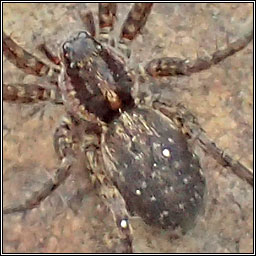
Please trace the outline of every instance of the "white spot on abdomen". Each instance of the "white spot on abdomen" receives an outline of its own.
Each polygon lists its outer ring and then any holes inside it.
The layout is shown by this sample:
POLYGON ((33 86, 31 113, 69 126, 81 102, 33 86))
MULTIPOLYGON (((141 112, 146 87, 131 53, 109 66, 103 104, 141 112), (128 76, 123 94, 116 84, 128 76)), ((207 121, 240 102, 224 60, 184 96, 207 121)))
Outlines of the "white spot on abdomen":
POLYGON ((136 191, 136 195, 141 195, 141 192, 138 188, 136 191))
POLYGON ((169 149, 163 149, 162 153, 164 157, 170 157, 171 155, 171 153, 169 149))
POLYGON ((152 201, 156 201, 156 197, 155 196, 151 196, 150 200, 152 201))
POLYGON ((128 226, 127 220, 121 220, 120 226, 123 228, 127 228, 128 226))

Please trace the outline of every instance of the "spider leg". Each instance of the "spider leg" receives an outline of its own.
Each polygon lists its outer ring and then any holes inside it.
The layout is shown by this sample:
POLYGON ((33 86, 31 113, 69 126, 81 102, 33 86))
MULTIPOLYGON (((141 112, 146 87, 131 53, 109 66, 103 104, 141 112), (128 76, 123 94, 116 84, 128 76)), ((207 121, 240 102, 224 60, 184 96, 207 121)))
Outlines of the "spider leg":
POLYGON ((96 31, 93 15, 91 11, 87 12, 80 12, 80 17, 87 31, 94 37, 95 37, 96 33, 96 31))
POLYGON ((43 86, 35 84, 3 84, 3 100, 8 102, 25 103, 34 103, 42 101, 50 101, 56 103, 54 104, 58 104, 62 103, 62 99, 60 93, 58 92, 60 91, 55 88, 47 88, 43 86))
POLYGON ((6 214, 25 211, 36 207, 58 187, 66 178, 69 174, 69 171, 74 161, 74 156, 73 158, 74 150, 73 151, 74 145, 70 132, 71 120, 65 117, 61 123, 60 127, 56 129, 54 137, 54 143, 55 149, 61 161, 60 167, 56 171, 51 179, 47 180, 42 189, 34 192, 31 198, 27 199, 25 203, 21 205, 13 205, 3 208, 3 213, 6 214))
POLYGON ((56 65, 60 65, 61 60, 60 59, 60 58, 53 54, 51 50, 47 47, 45 43, 43 43, 39 45, 38 48, 41 52, 43 52, 48 59, 54 64, 56 65))
POLYGON ((237 176, 246 181, 253 186, 253 173, 238 161, 232 159, 232 157, 227 154, 222 150, 217 147, 217 145, 208 138, 205 132, 200 126, 197 121, 196 117, 184 107, 185 106, 180 105, 176 108, 167 105, 159 102, 154 102, 153 107, 158 110, 171 119, 176 121, 177 125, 182 129, 183 133, 187 135, 192 139, 197 141, 202 149, 213 156, 221 165, 232 168, 231 169, 237 176))
POLYGON ((109 34, 113 29, 113 28, 116 18, 117 4, 115 3, 99 3, 98 6, 99 27, 100 29, 99 33, 99 37, 100 41, 104 42, 108 42, 109 38, 109 34))
POLYGON ((129 13, 123 25, 121 30, 119 42, 119 46, 120 50, 124 52, 128 58, 130 57, 131 53, 129 49, 128 48, 130 44, 135 38, 145 25, 149 14, 150 14, 153 4, 154 3, 135 3, 129 13))
POLYGON ((25 50, 13 41, 11 37, 7 35, 3 32, 3 52, 7 59, 16 66, 24 71, 25 73, 30 74, 41 77, 50 74, 50 71, 54 71, 55 73, 59 73, 59 69, 52 69, 46 64, 25 50))
POLYGON ((209 59, 198 58, 195 60, 191 61, 184 59, 171 57, 167 57, 155 59, 151 60, 145 67, 146 73, 154 77, 168 76, 187 75, 198 72, 208 69, 213 65, 215 65, 232 55, 246 47, 253 38, 253 29, 248 33, 247 33, 242 37, 235 41, 231 43, 227 42, 227 45, 225 49, 215 51, 209 59))
POLYGON ((103 160, 100 153, 91 150, 86 152, 86 154, 90 168, 93 172, 93 178, 97 180, 100 184, 100 194, 104 201, 103 201, 111 212, 114 220, 118 229, 118 233, 121 240, 122 249, 120 249, 122 253, 132 253, 132 229, 129 223, 129 215, 126 208, 126 204, 123 198, 117 189, 107 177, 104 173, 103 168, 103 160))

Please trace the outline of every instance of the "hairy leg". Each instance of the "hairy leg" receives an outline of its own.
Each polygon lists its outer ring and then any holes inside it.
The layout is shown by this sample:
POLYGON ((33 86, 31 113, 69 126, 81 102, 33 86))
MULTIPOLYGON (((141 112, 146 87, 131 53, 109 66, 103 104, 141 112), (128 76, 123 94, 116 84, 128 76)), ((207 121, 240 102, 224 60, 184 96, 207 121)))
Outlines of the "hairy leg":
POLYGON ((119 42, 119 46, 120 50, 124 52, 128 58, 130 57, 131 53, 129 49, 128 48, 130 44, 135 38, 145 25, 148 17, 151 11, 153 4, 154 3, 135 3, 129 13, 123 25, 121 30, 119 42))
POLYGON ((44 43, 40 45, 39 45, 38 49, 45 54, 45 55, 52 63, 56 65, 60 65, 61 60, 60 59, 60 58, 53 54, 51 50, 47 47, 45 43, 44 43))
POLYGON ((108 178, 104 175, 104 169, 103 160, 99 152, 93 149, 87 151, 86 154, 90 167, 92 171, 92 177, 100 183, 100 194, 103 199, 103 201, 108 208, 111 212, 114 220, 116 224, 121 242, 122 247, 119 252, 126 253, 132 253, 132 229, 129 223, 129 216, 126 208, 126 204, 123 198, 117 189, 108 178))
POLYGON ((58 69, 52 69, 46 64, 25 50, 12 40, 12 38, 3 32, 3 52, 7 59, 16 66, 24 71, 25 73, 30 74, 37 76, 44 76, 49 75, 51 70, 52 71, 56 73, 60 73, 58 69))
POLYGON ((213 65, 215 65, 232 55, 246 47, 253 38, 253 30, 251 30, 242 37, 235 41, 231 43, 227 43, 226 49, 218 50, 212 54, 211 58, 207 59, 198 58, 195 60, 191 61, 183 59, 171 57, 165 57, 151 60, 145 67, 146 73, 154 77, 168 76, 187 75, 198 72, 208 69, 213 65))
POLYGON ((25 203, 21 205, 12 205, 7 207, 3 209, 3 213, 6 214, 25 211, 36 207, 58 187, 66 178, 69 174, 69 170, 74 162, 74 144, 72 140, 71 127, 72 123, 70 118, 64 118, 60 125, 55 132, 54 139, 55 149, 61 161, 60 166, 56 171, 51 179, 47 180, 42 189, 33 193, 32 197, 27 199, 25 203))
POLYGON ((96 31, 93 15, 91 11, 87 12, 88 11, 84 12, 81 11, 80 13, 80 17, 87 31, 94 37, 95 37, 96 33, 96 31))
POLYGON ((108 42, 109 38, 109 34, 113 29, 116 18, 117 4, 115 3, 99 3, 98 5, 98 9, 99 27, 100 31, 99 32, 99 37, 100 41, 107 42, 108 42))
POLYGON ((54 88, 46 88, 46 87, 35 84, 3 84, 3 100, 5 101, 19 103, 34 103, 42 101, 50 101, 55 103, 58 104, 62 103, 62 99, 58 89, 54 88))
POLYGON ((165 104, 158 102, 154 102, 153 107, 158 110, 171 119, 176 121, 177 125, 182 129, 183 133, 189 136, 192 140, 196 140, 199 144, 202 149, 213 156, 220 164, 226 167, 230 167, 231 169, 237 176, 246 181, 253 186, 253 172, 248 169, 238 161, 234 159, 216 146, 216 144, 209 139, 206 134, 204 130, 199 125, 195 116, 187 110, 184 106, 180 105, 176 107, 169 106, 165 104))

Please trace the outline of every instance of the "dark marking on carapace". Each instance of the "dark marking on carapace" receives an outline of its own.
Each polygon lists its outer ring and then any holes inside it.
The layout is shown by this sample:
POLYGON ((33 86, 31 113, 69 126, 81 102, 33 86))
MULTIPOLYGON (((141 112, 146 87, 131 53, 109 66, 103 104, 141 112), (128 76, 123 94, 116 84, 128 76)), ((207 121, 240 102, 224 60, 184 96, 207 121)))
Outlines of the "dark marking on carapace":
POLYGON ((119 109, 123 110, 131 107, 135 104, 131 95, 131 90, 133 82, 131 78, 124 69, 124 64, 101 44, 98 42, 86 32, 80 32, 77 36, 63 45, 64 73, 65 89, 68 93, 72 91, 76 93, 75 98, 79 100, 86 110, 98 117, 105 122, 109 122, 118 116, 120 112, 119 109), (109 95, 114 96, 118 99, 115 101, 110 101, 111 97, 109 95))

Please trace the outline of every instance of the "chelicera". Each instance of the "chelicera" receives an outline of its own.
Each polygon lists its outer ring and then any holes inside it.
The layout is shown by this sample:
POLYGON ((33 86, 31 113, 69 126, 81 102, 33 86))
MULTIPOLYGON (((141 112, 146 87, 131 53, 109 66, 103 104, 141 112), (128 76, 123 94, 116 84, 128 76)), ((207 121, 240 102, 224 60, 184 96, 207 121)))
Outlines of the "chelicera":
POLYGON ((136 98, 136 88, 153 79, 164 76, 175 76, 188 75, 209 68, 245 47, 252 40, 252 32, 234 42, 228 44, 224 50, 217 50, 210 59, 198 59, 190 61, 169 57, 151 60, 142 70, 129 68, 127 61, 131 56, 129 46, 144 26, 153 5, 152 3, 134 4, 124 23, 117 43, 108 36, 113 29, 117 9, 115 3, 99 4, 99 32, 97 36, 92 14, 89 12, 81 17, 87 30, 75 34, 63 44, 59 57, 54 56, 43 44, 42 48, 46 56, 60 68, 52 70, 44 63, 20 47, 8 36, 4 34, 4 53, 8 60, 29 74, 44 76, 52 72, 52 83, 58 86, 54 89, 49 89, 39 86, 16 87, 12 85, 4 84, 4 100, 26 103, 36 102, 40 100, 50 100, 64 103, 67 113, 54 135, 54 145, 61 162, 60 168, 56 171, 55 176, 42 191, 24 205, 4 209, 4 213, 8 214, 33 208, 35 201, 39 202, 57 188, 69 173, 76 158, 76 150, 81 150, 86 157, 92 178, 100 184, 99 192, 107 206, 111 211, 119 231, 124 252, 132 252, 132 229, 128 219, 131 214, 137 214, 148 224, 164 228, 188 230, 193 224, 203 205, 206 183, 198 158, 191 150, 187 142, 187 137, 197 140, 222 164, 229 167, 239 176, 252 184, 253 179, 250 171, 221 150, 207 138, 191 113, 182 106, 167 105, 155 100, 148 106, 136 98))

